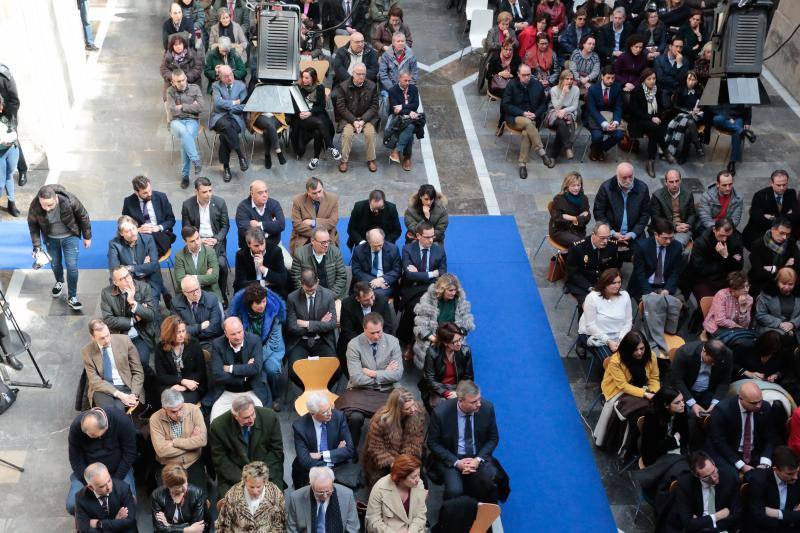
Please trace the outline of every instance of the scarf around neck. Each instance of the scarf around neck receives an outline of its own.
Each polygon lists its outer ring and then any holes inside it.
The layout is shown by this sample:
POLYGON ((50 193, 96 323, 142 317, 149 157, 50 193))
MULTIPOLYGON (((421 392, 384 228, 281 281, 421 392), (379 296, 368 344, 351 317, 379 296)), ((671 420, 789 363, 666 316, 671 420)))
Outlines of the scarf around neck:
POLYGON ((788 243, 788 239, 781 244, 776 243, 773 239, 771 235, 771 230, 767 230, 765 233, 763 238, 765 246, 771 251, 776 254, 776 261, 785 254, 787 247, 788 243))

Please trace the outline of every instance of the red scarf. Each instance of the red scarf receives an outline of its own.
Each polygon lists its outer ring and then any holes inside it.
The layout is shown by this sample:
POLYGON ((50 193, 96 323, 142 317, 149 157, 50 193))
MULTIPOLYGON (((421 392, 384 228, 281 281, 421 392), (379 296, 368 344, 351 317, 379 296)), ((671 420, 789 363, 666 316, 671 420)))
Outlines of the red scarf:
POLYGON ((525 62, 533 70, 539 69, 544 72, 549 72, 553 64, 553 53, 550 47, 544 52, 539 51, 538 45, 531 47, 526 55, 525 62))

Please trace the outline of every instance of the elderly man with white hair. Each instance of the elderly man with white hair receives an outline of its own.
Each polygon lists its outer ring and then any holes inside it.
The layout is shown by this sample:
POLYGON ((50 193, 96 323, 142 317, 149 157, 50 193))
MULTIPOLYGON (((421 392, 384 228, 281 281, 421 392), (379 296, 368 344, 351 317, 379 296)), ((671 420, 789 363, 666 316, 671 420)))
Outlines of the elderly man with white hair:
POLYGON ((109 269, 122 265, 126 266, 129 272, 135 280, 143 281, 149 284, 152 290, 153 298, 157 303, 159 295, 163 295, 165 306, 169 309, 172 297, 164 286, 160 268, 158 251, 155 241, 151 235, 139 232, 138 225, 134 219, 127 215, 123 215, 117 219, 117 235, 109 241, 107 257, 109 269))
POLYGON ((292 425, 296 457, 292 464, 292 477, 295 490, 307 483, 308 472, 314 467, 325 466, 337 470, 347 464, 351 464, 357 455, 344 413, 334 409, 327 397, 319 393, 312 393, 306 401, 307 413, 294 421, 292 425))
POLYGON ((197 405, 185 402, 181 392, 168 388, 161 393, 162 408, 152 415, 149 422, 151 440, 157 461, 164 467, 174 465, 178 465, 186 469, 190 483, 206 491, 207 481, 201 457, 202 449, 207 445, 207 431, 201 410, 197 405))
POLYGON ((87 486, 76 495, 76 510, 77 528, 79 532, 98 531, 112 531, 124 533, 132 533, 138 531, 136 524, 136 501, 129 485, 124 481, 112 478, 106 466, 98 462, 87 466, 83 473, 87 486))
POLYGON ((286 533, 341 531, 348 533, 357 533, 360 527, 353 493, 349 488, 334 482, 335 478, 334 471, 326 466, 316 466, 309 469, 309 485, 295 490, 286 501, 286 533))
MULTIPOLYGON (((235 79, 233 71, 229 65, 220 65, 217 72, 219 80, 213 83, 212 88, 213 107, 209 121, 209 127, 219 134, 219 159, 223 166, 223 180, 228 183, 232 178, 229 163, 231 151, 237 153, 240 169, 243 173, 250 167, 241 147, 240 134, 245 131, 244 110, 244 101, 247 96, 247 88, 243 81, 235 79)), ((219 50, 223 51, 223 38, 220 38, 219 50)))
POLYGON ((186 325, 187 333, 198 340, 203 348, 210 350, 212 341, 223 335, 222 326, 223 310, 218 298, 212 291, 202 291, 197 275, 187 275, 180 281, 181 293, 172 300, 172 311, 181 318, 186 325))
POLYGON ((376 129, 379 123, 378 95, 375 82, 367 79, 367 67, 362 63, 358 63, 353 66, 352 76, 336 86, 335 112, 337 132, 341 132, 341 159, 338 167, 340 172, 347 172, 351 148, 355 136, 363 133, 366 146, 366 152, 367 166, 371 172, 377 172, 376 155, 376 129))
POLYGON ((241 320, 237 317, 228 317, 223 324, 224 336, 214 340, 212 344, 212 364, 213 384, 202 403, 207 406, 211 406, 210 421, 228 411, 236 397, 242 394, 249 395, 258 406, 271 405, 271 394, 265 383, 262 375, 263 363, 263 353, 261 339, 253 333, 245 332, 241 320))
POLYGON ((596 221, 607 223, 611 229, 611 236, 616 240, 620 251, 630 250, 635 240, 643 235, 650 219, 650 195, 648 185, 641 180, 635 177, 634 167, 629 162, 623 162, 617 165, 616 175, 602 183, 596 195, 593 207, 593 214, 596 221))

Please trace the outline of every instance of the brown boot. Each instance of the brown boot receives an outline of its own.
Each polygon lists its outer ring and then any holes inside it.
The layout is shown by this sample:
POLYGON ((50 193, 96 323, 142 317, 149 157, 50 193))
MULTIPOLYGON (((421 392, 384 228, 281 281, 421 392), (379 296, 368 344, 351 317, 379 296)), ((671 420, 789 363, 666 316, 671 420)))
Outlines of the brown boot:
POLYGON ((399 151, 395 150, 392 150, 389 156, 389 158, 392 162, 399 163, 400 163, 400 156, 399 151))
POLYGON ((411 171, 412 169, 412 161, 410 156, 404 156, 402 164, 402 167, 404 171, 411 171))

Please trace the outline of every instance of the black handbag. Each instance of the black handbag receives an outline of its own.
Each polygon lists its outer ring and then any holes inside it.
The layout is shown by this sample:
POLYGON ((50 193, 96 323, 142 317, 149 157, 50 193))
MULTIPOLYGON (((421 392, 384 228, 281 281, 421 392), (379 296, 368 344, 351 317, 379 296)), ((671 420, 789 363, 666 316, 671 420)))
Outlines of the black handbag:
POLYGON ((6 411, 13 405, 16 400, 19 389, 9 387, 0 379, 0 414, 2 414, 6 411))

